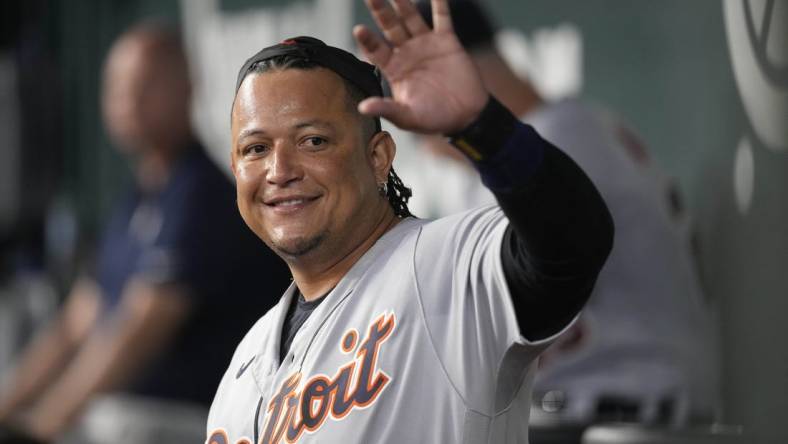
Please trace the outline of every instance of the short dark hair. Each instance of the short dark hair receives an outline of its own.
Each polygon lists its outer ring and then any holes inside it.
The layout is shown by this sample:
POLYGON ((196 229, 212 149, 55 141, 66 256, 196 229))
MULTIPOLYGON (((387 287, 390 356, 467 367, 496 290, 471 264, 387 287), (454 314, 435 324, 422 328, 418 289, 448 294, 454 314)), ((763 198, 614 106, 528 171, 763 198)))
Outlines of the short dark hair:
MULTIPOLYGON (((298 54, 284 54, 256 62, 249 67, 247 74, 255 73, 259 74, 272 71, 291 69, 311 70, 325 67, 316 62, 298 54)), ((404 185, 392 166, 388 172, 386 196, 396 216, 405 218, 412 215, 406 204, 412 195, 412 190, 404 185)), ((353 112, 358 113, 357 106, 363 100, 369 96, 353 83, 344 77, 339 76, 344 85, 348 101, 348 105, 353 112)), ((361 115, 364 140, 369 140, 373 135, 381 131, 380 117, 370 117, 361 115)))

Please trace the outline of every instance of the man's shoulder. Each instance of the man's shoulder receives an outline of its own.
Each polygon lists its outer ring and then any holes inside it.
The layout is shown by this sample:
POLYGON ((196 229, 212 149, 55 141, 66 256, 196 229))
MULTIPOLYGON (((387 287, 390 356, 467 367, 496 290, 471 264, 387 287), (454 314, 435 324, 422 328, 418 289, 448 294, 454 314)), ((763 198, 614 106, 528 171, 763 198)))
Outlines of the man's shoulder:
POLYGON ((201 227, 215 229, 240 225, 241 221, 235 201, 235 192, 229 179, 201 148, 195 147, 180 160, 175 168, 165 189, 161 192, 157 201, 167 219, 182 226, 192 224, 194 217, 199 217, 201 227))
POLYGON ((440 238, 455 237, 464 237, 472 234, 473 231, 506 219, 502 211, 497 204, 489 204, 431 220, 423 220, 421 230, 421 238, 428 237, 436 237, 440 238))
MULTIPOLYGON (((448 267, 452 268, 462 264, 467 264, 472 257, 481 257, 487 252, 500 247, 500 241, 508 221, 498 205, 487 205, 429 221, 424 222, 419 233, 414 252, 416 267, 419 271, 433 270, 444 270, 448 267)), ((425 276, 430 273, 421 273, 425 276)))
POLYGON ((461 245, 455 243, 464 241, 478 235, 478 232, 506 221, 502 211, 498 205, 486 205, 476 208, 460 212, 439 218, 433 219, 422 219, 415 217, 406 218, 382 238, 379 242, 383 248, 375 249, 386 251, 390 254, 403 248, 407 249, 409 245, 422 244, 442 244, 446 246, 461 245), (405 242, 407 238, 416 239, 415 244, 405 242))
POLYGON ((223 172, 220 168, 207 154, 204 148, 197 145, 184 154, 182 158, 177 163, 172 176, 171 188, 177 189, 184 192, 214 190, 224 194, 232 191, 232 185, 229 176, 223 172))

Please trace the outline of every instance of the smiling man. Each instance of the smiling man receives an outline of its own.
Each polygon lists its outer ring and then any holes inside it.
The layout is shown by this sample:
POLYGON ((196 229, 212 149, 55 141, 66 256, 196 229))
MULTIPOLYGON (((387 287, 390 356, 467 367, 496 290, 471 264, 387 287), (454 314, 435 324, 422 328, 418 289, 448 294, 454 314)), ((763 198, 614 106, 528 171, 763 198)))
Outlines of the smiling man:
POLYGON ((259 320, 239 346, 215 396, 207 426, 208 444, 309 442, 378 443, 411 442, 526 443, 531 381, 537 355, 573 321, 588 296, 611 247, 613 227, 608 211, 592 183, 568 157, 518 120, 486 91, 471 61, 454 35, 446 1, 433 0, 435 30, 430 30, 408 0, 367 0, 383 38, 361 25, 353 33, 365 54, 378 68, 310 37, 298 37, 267 48, 252 56, 240 70, 232 112, 232 162, 241 214, 252 230, 286 261, 295 280, 276 307, 259 320), (470 158, 497 199, 496 205, 433 221, 415 219, 406 208, 409 194, 391 167, 397 149, 390 135, 380 129, 380 116, 411 132, 448 134, 453 144, 470 158), (383 98, 377 68, 387 78, 392 96, 383 98))

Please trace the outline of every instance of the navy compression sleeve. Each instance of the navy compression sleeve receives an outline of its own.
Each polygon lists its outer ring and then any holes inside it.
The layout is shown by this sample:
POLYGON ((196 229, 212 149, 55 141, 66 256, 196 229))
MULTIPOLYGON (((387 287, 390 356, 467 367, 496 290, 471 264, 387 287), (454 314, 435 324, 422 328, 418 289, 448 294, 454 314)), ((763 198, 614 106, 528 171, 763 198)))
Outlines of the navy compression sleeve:
POLYGON ((468 156, 481 174, 483 182, 493 193, 510 222, 504 237, 501 254, 503 266, 521 332, 528 340, 539 340, 557 333, 575 317, 590 295, 597 277, 612 247, 613 237, 613 223, 609 211, 597 190, 579 166, 560 150, 540 137, 533 128, 519 121, 492 97, 477 120, 459 134, 451 135, 451 142, 468 156))

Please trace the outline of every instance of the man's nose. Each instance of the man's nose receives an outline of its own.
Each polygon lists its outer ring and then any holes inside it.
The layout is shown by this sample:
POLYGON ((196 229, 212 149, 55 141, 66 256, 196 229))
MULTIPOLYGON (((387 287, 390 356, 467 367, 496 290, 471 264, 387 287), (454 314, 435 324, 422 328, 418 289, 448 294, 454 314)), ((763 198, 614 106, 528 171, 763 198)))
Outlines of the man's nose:
POLYGON ((286 143, 277 143, 268 159, 268 167, 266 177, 267 182, 281 186, 293 181, 298 180, 303 177, 303 170, 298 159, 298 154, 294 146, 286 143))

